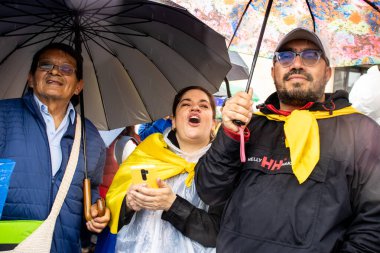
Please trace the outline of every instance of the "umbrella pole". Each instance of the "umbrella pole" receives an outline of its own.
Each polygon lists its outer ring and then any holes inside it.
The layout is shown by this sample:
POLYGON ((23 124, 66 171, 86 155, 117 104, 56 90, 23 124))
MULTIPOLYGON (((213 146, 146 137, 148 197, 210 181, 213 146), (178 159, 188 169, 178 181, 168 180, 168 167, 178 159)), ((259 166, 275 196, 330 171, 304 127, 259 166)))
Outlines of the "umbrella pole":
MULTIPOLYGON (((266 10, 262 27, 260 33, 257 45, 255 51, 252 63, 250 70, 249 77, 247 83, 247 85, 245 91, 246 92, 248 93, 252 79, 253 74, 254 70, 257 60, 262 41, 266 26, 268 18, 269 18, 270 11, 273 1, 274 0, 269 0, 268 3, 266 10)), ((245 123, 239 120, 233 120, 234 124, 238 126, 241 126, 245 124, 245 123)))
MULTIPOLYGON (((86 141, 85 120, 84 103, 84 99, 83 90, 79 93, 80 108, 82 124, 82 139, 83 149, 84 167, 85 177, 83 183, 83 206, 84 216, 87 222, 88 221, 92 220, 91 209, 92 198, 91 193, 91 183, 90 178, 88 178, 87 160, 86 153, 86 141)), ((79 13, 75 17, 75 34, 74 41, 75 49, 79 55, 81 52, 80 25, 79 13)), ((105 202, 103 198, 99 198, 96 203, 97 203, 98 217, 104 216, 105 212, 105 202)))
POLYGON ((85 124, 84 108, 83 91, 81 91, 79 95, 81 118, 82 122, 82 130, 81 128, 82 136, 83 155, 84 161, 84 167, 85 177, 83 183, 83 194, 84 216, 86 220, 86 221, 90 221, 92 218, 90 210, 91 210, 91 204, 92 200, 91 193, 91 182, 89 178, 88 177, 87 167, 86 148, 86 137, 85 124))
MULTIPOLYGON (((86 134, 85 127, 84 104, 83 91, 79 94, 80 102, 80 107, 82 123, 82 137, 83 149, 84 165, 85 177, 83 183, 83 196, 84 216, 87 221, 88 221, 92 220, 91 209, 92 198, 91 193, 91 183, 90 178, 88 178, 87 164, 86 151, 86 134)), ((105 212, 105 202, 103 198, 99 198, 96 203, 97 203, 98 217, 104 216, 105 212)))
POLYGON ((313 32, 316 32, 316 25, 314 16, 312 12, 310 4, 308 0, 305 0, 310 14, 312 20, 313 26, 313 32))
POLYGON ((226 86, 227 97, 230 98, 231 96, 230 85, 228 80, 226 76, 224 79, 226 86))
POLYGON ((253 74, 257 60, 259 53, 266 26, 269 16, 273 0, 269 0, 268 3, 265 14, 264 19, 262 26, 257 44, 254 55, 250 71, 248 81, 247 80, 246 93, 249 90, 252 79, 253 74))

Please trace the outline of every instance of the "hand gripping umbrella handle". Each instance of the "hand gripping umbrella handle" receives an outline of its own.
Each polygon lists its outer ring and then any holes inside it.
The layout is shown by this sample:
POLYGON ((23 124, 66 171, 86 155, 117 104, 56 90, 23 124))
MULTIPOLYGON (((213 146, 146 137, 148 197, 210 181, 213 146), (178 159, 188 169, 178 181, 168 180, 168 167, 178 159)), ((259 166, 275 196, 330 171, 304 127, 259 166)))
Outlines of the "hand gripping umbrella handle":
MULTIPOLYGON (((89 221, 93 219, 91 215, 90 208, 91 210, 91 184, 90 179, 86 178, 85 177, 83 184, 83 188, 84 214, 86 221, 89 221)), ((104 216, 105 212, 105 202, 103 198, 99 198, 96 203, 97 203, 97 209, 98 213, 97 217, 99 217, 104 216)))

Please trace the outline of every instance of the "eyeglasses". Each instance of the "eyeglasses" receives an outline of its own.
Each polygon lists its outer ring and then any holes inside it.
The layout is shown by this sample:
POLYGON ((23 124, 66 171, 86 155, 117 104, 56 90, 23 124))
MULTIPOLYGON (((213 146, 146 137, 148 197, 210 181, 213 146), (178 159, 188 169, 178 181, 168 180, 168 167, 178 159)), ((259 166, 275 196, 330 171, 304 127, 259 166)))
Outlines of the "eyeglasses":
POLYGON ((68 64, 56 65, 52 63, 43 61, 42 61, 38 63, 38 66, 40 70, 48 72, 49 71, 53 70, 54 67, 58 67, 58 69, 63 75, 67 76, 71 76, 76 70, 76 68, 68 64))
POLYGON ((312 66, 318 63, 323 53, 319 50, 308 49, 300 52, 286 51, 279 52, 275 52, 275 60, 279 62, 283 67, 288 67, 293 64, 297 56, 300 56, 302 63, 306 66, 312 66))

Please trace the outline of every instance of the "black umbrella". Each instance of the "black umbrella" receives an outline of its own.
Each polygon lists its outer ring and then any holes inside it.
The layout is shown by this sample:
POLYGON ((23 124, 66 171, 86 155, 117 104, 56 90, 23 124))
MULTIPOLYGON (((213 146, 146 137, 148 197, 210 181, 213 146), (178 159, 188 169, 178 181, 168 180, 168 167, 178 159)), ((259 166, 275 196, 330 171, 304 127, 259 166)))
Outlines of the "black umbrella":
POLYGON ((244 61, 240 56, 238 52, 232 51, 229 50, 228 52, 232 67, 230 71, 228 72, 226 77, 229 81, 233 81, 240 80, 248 79, 249 73, 249 69, 245 62, 244 61))
POLYGON ((25 82, 33 54, 41 47, 52 42, 63 42, 74 46, 84 56, 84 76, 85 86, 84 91, 85 115, 100 129, 107 130, 154 120, 170 114, 172 99, 178 90, 189 85, 200 85, 212 92, 216 92, 231 66, 229 60, 224 38, 192 15, 184 9, 168 1, 126 0, 0 0, 0 74, 2 81, 0 88, 0 98, 20 97, 25 89, 25 82))
MULTIPOLYGON (((51 42, 63 42, 74 46, 77 51, 82 53, 84 60, 84 78, 85 86, 81 106, 82 116, 86 115, 100 129, 112 129, 154 120, 170 114, 172 100, 177 91, 189 85, 200 85, 212 92, 217 91, 223 79, 231 67, 224 38, 182 8, 169 2, 140 0, 43 0, 36 1, 23 0, 0 0, 0 74, 2 81, 0 88, 0 98, 20 97, 26 88, 25 82, 33 55, 38 49, 51 42)), ((91 219, 90 210, 91 200, 90 181, 85 174, 84 189, 84 212, 87 220, 91 219)), ((97 208, 104 210, 103 205, 100 200, 97 208)), ((83 144, 83 151, 86 155, 86 148, 83 144)), ((82 138, 86 138, 82 128, 82 138)), ((87 168, 85 155, 85 167, 87 168)))

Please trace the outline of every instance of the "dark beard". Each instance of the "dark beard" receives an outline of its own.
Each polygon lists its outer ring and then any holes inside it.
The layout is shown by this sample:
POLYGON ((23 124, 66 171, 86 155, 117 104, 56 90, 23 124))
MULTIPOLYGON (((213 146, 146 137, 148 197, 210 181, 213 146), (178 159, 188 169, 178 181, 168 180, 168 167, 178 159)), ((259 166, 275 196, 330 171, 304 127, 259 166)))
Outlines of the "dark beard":
POLYGON ((288 92, 287 90, 281 89, 283 90, 277 90, 278 97, 281 102, 288 105, 300 107, 305 105, 306 103, 311 102, 316 102, 320 98, 320 94, 318 94, 318 95, 311 91, 303 92, 305 91, 294 91, 288 92))
MULTIPOLYGON (((296 88, 291 91, 287 91, 286 89, 277 89, 277 92, 279 100, 283 103, 288 105, 300 107, 305 105, 306 103, 310 102, 314 102, 318 101, 323 94, 324 93, 324 89, 319 92, 310 90, 305 91, 297 90, 297 88, 301 87, 302 83, 295 83, 293 87, 296 88)), ((313 82, 313 77, 308 73, 301 69, 293 69, 284 75, 282 82, 284 82, 288 81, 289 77, 294 74, 297 74, 302 75, 306 77, 307 81, 313 82)), ((277 84, 276 87, 280 87, 277 84)))

